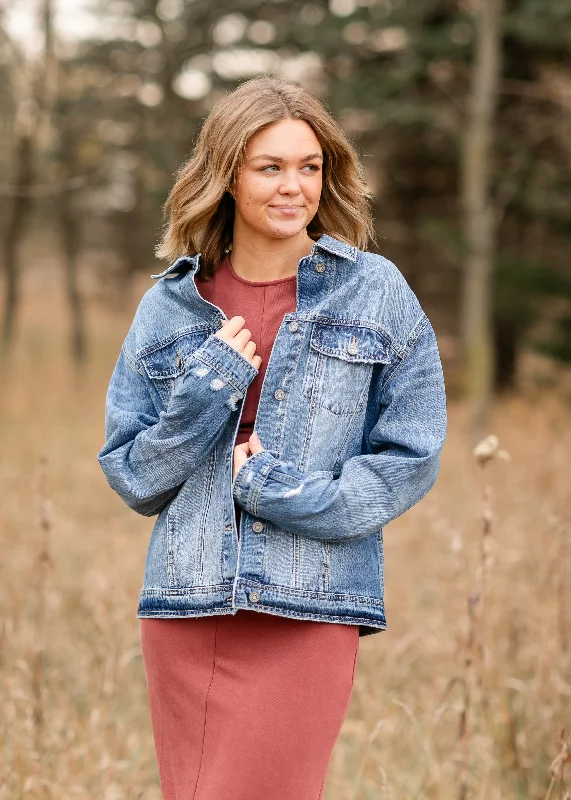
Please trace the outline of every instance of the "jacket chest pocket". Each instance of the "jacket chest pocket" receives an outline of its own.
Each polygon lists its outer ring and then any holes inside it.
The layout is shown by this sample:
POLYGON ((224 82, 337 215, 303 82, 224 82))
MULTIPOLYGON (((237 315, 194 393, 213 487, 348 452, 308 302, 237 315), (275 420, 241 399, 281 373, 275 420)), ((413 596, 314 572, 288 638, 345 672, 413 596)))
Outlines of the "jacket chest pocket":
POLYGON ((166 342, 146 348, 138 355, 144 370, 155 386, 164 403, 168 401, 175 383, 188 369, 188 363, 193 354, 203 343, 213 331, 209 329, 203 328, 180 334, 166 342))
POLYGON ((366 403, 368 387, 375 364, 388 364, 391 359, 390 341, 389 337, 372 328, 349 324, 316 322, 313 327, 310 339, 310 351, 303 383, 302 392, 312 403, 333 413, 342 415, 353 414, 361 410, 366 403))

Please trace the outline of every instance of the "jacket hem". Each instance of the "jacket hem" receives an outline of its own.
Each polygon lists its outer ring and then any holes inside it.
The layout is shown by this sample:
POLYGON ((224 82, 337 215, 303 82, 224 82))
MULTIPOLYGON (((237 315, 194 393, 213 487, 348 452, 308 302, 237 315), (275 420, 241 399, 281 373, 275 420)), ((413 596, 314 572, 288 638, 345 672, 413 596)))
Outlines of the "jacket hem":
POLYGON ((298 589, 269 585, 246 579, 239 579, 233 604, 232 584, 203 587, 171 588, 161 587, 141 589, 137 618, 182 618, 230 614, 235 614, 237 610, 245 609, 303 620, 329 622, 358 625, 360 636, 370 635, 387 629, 383 602, 379 598, 298 589), (250 600, 250 594, 254 589, 259 599, 255 601, 250 600), (317 601, 319 608, 314 607, 317 601))

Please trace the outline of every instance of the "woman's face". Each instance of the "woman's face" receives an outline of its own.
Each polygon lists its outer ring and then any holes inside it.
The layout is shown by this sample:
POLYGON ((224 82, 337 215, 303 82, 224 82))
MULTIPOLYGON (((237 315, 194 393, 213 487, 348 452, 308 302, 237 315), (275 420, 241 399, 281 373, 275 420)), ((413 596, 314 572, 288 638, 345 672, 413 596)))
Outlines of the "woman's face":
POLYGON ((253 135, 247 145, 243 166, 238 172, 234 193, 235 205, 235 226, 272 239, 293 237, 303 231, 317 212, 322 186, 323 151, 313 130, 305 121, 288 119, 273 124, 253 135))

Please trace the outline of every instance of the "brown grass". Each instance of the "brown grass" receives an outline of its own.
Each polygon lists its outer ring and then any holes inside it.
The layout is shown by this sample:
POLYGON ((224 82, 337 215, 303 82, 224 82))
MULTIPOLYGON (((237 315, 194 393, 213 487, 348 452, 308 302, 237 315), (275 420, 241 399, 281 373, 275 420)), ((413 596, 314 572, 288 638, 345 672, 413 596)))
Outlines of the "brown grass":
MULTIPOLYGON (((450 402, 450 429, 437 485, 424 501, 385 530, 388 631, 362 639, 355 686, 347 717, 331 761, 325 800, 451 800, 463 796, 478 799, 565 797, 565 726, 571 730, 571 546, 569 524, 569 461, 571 449, 570 400, 543 390, 497 403, 490 428, 511 455, 511 462, 494 461, 479 470, 464 435, 465 411, 460 404, 450 402), (490 485, 493 522, 487 536, 485 602, 477 619, 476 676, 467 675, 468 598, 478 591, 478 570, 482 568, 483 486, 490 485), (459 730, 469 697, 468 728, 459 730)), ((109 490, 95 458, 103 439, 103 404, 107 383, 133 310, 133 302, 121 313, 90 306, 89 323, 92 351, 88 367, 77 373, 67 358, 65 309, 46 279, 27 301, 17 351, 2 365, 0 591, 0 799, 33 798, 127 800, 160 798, 135 613, 148 538, 154 521, 134 514, 109 490)))

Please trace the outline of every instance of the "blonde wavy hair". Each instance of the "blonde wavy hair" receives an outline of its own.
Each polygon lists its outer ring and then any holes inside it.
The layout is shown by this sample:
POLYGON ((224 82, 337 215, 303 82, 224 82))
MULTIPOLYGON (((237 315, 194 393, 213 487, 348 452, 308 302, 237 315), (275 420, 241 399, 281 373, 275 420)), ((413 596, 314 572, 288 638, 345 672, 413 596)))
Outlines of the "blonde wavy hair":
POLYGON ((297 83, 271 76, 260 76, 244 82, 217 102, 204 122, 191 156, 178 170, 175 182, 165 202, 163 219, 166 223, 155 255, 171 262, 182 255, 201 252, 200 277, 209 280, 232 242, 234 215, 234 200, 229 191, 243 162, 246 146, 253 135, 271 124, 288 119, 304 120, 312 128, 324 153, 322 191, 317 213, 307 227, 308 235, 315 240, 326 233, 364 250, 370 238, 375 240, 369 201, 371 196, 367 189, 358 155, 340 126, 317 99, 297 83))

